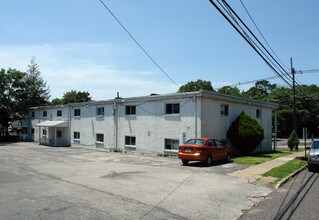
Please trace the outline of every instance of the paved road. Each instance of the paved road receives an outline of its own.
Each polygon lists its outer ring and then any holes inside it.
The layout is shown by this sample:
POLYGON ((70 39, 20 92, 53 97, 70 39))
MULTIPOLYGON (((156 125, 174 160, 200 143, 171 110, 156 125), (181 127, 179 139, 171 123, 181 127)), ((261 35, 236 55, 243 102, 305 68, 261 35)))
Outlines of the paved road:
POLYGON ((226 164, 218 164, 209 168, 197 163, 187 166, 181 166, 179 159, 171 158, 105 152, 75 148, 55 148, 37 145, 32 143, 0 144, 0 219, 139 219, 236 219, 242 214, 242 210, 250 209, 255 201, 268 195, 272 191, 264 187, 248 184, 245 180, 226 175, 243 167, 234 163, 226 164))
POLYGON ((311 173, 306 170, 304 170, 289 182, 279 189, 273 192, 262 201, 258 205, 247 212, 239 219, 261 219, 265 220, 270 219, 315 219, 319 219, 318 199, 319 185, 319 173, 311 173))

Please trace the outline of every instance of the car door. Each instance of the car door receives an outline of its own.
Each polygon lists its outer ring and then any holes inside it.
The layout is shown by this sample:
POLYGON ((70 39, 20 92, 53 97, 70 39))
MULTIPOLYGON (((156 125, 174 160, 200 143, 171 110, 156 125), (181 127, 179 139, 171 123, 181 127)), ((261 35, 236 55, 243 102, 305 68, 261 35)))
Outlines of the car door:
POLYGON ((208 145, 209 155, 211 155, 213 159, 214 160, 218 160, 218 150, 216 146, 216 142, 215 144, 214 139, 209 139, 208 141, 208 145))
POLYGON ((215 139, 214 141, 216 146, 216 152, 218 159, 219 160, 223 160, 227 157, 227 153, 224 148, 224 147, 220 141, 215 139))

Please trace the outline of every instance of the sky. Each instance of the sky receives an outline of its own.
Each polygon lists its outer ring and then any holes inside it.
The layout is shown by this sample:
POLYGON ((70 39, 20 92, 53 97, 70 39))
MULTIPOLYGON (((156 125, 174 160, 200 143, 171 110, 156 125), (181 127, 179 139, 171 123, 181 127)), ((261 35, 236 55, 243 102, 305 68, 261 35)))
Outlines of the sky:
MULTIPOLYGON (((173 82, 154 64, 128 35, 98 0, 56 0, 52 1, 34 0, 2 0, 0 4, 0 68, 26 71, 33 56, 39 66, 42 77, 50 88, 51 99, 62 98, 64 93, 72 90, 89 92, 94 100, 102 100, 113 99, 119 91, 121 97, 145 96, 153 93, 164 94, 177 92, 179 86, 198 79, 210 81, 215 89, 228 85, 265 78, 275 75, 265 63, 227 22, 208 0, 135 0, 102 0, 137 41, 171 78, 173 82)), ((260 30, 274 51, 289 71, 291 56, 295 70, 319 69, 319 30, 318 26, 319 16, 319 0, 270 0, 264 1, 242 0, 260 30)), ((258 37, 262 40, 239 0, 229 0, 227 1, 258 37)), ((296 74, 298 84, 319 84, 319 72, 313 73, 296 74)), ((285 82, 279 79, 269 81, 282 86, 288 86, 285 82)), ((255 84, 245 84, 237 86, 241 90, 246 90, 255 84)))

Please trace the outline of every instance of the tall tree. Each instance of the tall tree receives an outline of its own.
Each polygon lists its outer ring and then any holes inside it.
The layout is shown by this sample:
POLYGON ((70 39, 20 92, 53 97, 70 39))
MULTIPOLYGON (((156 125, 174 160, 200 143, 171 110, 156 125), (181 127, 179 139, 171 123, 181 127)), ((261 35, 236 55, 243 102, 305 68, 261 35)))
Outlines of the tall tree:
POLYGON ((28 67, 27 73, 25 81, 26 81, 25 94, 26 107, 28 108, 34 106, 39 106, 47 104, 50 97, 50 90, 46 83, 41 76, 41 72, 38 65, 35 61, 35 58, 33 57, 28 67))
POLYGON ((191 81, 187 83, 186 84, 181 86, 177 92, 180 93, 186 92, 190 92, 199 91, 201 89, 210 91, 214 91, 213 87, 212 86, 210 81, 206 81, 198 79, 197 81, 191 81))
POLYGON ((27 114, 29 108, 33 106, 45 105, 50 97, 49 93, 49 89, 44 81, 41 76, 41 72, 40 72, 39 67, 35 62, 34 58, 32 58, 31 63, 28 67, 27 72, 22 72, 15 69, 9 68, 7 71, 1 68, 0 75, 0 112, 1 116, 0 121, 1 132, 3 136, 8 127, 9 122, 12 121, 26 118, 27 114))

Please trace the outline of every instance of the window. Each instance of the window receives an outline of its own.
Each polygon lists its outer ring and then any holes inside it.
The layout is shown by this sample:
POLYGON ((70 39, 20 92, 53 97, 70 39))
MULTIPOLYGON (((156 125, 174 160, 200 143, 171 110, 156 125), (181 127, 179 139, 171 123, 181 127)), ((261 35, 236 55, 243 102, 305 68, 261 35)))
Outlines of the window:
POLYGON ((126 113, 124 114, 129 115, 136 115, 136 106, 126 106, 126 113))
POLYGON ((104 116, 104 107, 97 107, 96 110, 96 116, 104 116))
POLYGON ((104 134, 96 134, 96 141, 99 142, 104 142, 104 134))
POLYGON ((79 140, 80 140, 80 132, 74 132, 74 139, 79 140))
POLYGON ((31 117, 34 118, 35 116, 35 112, 33 110, 31 113, 31 117))
POLYGON ((33 127, 31 131, 32 135, 35 133, 35 129, 33 127))
POLYGON ((166 109, 165 113, 168 114, 179 114, 180 112, 180 104, 178 103, 174 103, 172 104, 166 104, 166 109))
POLYGON ((45 136, 47 135, 47 130, 45 129, 42 130, 42 135, 45 136))
POLYGON ((256 109, 256 118, 261 118, 262 110, 260 109, 256 109))
POLYGON ((228 116, 229 112, 229 105, 222 104, 221 107, 221 115, 228 116))
POLYGON ((79 117, 81 114, 81 109, 74 109, 74 116, 75 116, 79 117))
POLYGON ((135 146, 136 144, 136 137, 134 136, 125 136, 125 145, 135 146))
POLYGON ((62 117, 62 110, 57 110, 57 117, 62 117))
POLYGON ((223 144, 218 140, 214 140, 216 146, 219 147, 223 147, 223 144))
POLYGON ((43 111, 43 112, 42 116, 45 117, 47 117, 47 111, 43 111))
POLYGON ((179 144, 179 140, 175 139, 165 139, 165 149, 168 150, 178 150, 179 144))
POLYGON ((62 138, 62 131, 61 130, 57 130, 56 136, 58 137, 56 138, 62 138))

